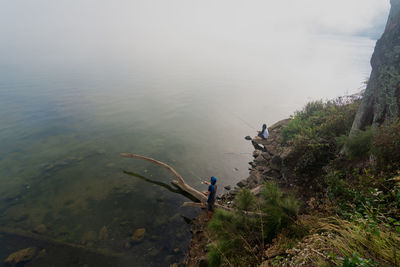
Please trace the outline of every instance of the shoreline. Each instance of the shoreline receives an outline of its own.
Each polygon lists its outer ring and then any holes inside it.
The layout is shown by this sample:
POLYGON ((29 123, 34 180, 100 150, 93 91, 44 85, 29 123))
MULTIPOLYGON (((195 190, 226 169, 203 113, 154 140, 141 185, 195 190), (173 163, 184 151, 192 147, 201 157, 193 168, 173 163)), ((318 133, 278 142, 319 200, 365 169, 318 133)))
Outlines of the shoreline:
MULTIPOLYGON (((269 134, 269 138, 258 143, 264 146, 262 150, 254 148, 253 155, 253 160, 249 162, 249 176, 241 180, 231 189, 220 196, 217 196, 217 203, 226 206, 231 207, 234 199, 239 190, 245 187, 251 190, 254 195, 259 195, 265 181, 274 181, 279 183, 283 191, 294 193, 296 186, 292 178, 294 177, 285 165, 286 159, 290 152, 290 147, 282 146, 280 140, 280 134, 282 127, 286 125, 291 119, 284 119, 277 122, 268 128, 269 134)), ((181 264, 184 266, 193 267, 198 266, 203 267, 208 266, 207 251, 207 245, 213 241, 209 239, 206 220, 207 216, 207 211, 203 208, 199 215, 192 221, 191 230, 192 237, 190 242, 188 254, 181 264)), ((179 266, 175 263, 170 265, 170 267, 179 266)))

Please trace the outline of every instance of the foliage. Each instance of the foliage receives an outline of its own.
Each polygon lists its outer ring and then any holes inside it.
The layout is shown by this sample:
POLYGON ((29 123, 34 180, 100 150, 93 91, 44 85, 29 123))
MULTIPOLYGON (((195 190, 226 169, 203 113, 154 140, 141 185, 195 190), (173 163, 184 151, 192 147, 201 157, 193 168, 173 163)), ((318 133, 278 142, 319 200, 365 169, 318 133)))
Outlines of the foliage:
POLYGON ((396 171, 400 169, 400 119, 398 119, 392 123, 379 127, 375 132, 373 136, 372 153, 376 156, 377 160, 377 165, 378 169, 385 171, 391 172, 396 171))
POLYGON ((329 163, 335 156, 340 147, 338 146, 337 137, 343 135, 347 135, 350 131, 353 120, 360 104, 360 100, 356 98, 345 99, 339 98, 334 100, 324 102, 322 101, 316 101, 308 103, 303 110, 296 112, 291 121, 283 128, 281 133, 283 142, 292 146, 294 149, 290 156, 290 162, 293 162, 295 170, 299 175, 313 175, 320 174, 322 167, 329 163))
POLYGON ((343 135, 337 139, 339 144, 342 148, 344 145, 347 149, 347 152, 350 160, 358 160, 367 158, 370 154, 372 146, 373 135, 373 131, 371 127, 369 127, 363 131, 359 131, 355 132, 352 136, 343 135))
POLYGON ((217 209, 212 219, 208 224, 208 228, 214 241, 209 248, 208 258, 210 266, 230 265, 231 266, 253 266, 258 264, 262 261, 264 250, 263 250, 265 242, 269 242, 283 229, 290 227, 296 219, 299 209, 299 205, 295 198, 284 196, 276 183, 266 183, 260 197, 256 198, 248 189, 242 189, 238 194, 235 200, 236 205, 233 212, 217 209), (247 211, 259 213, 254 215, 247 215, 247 211))

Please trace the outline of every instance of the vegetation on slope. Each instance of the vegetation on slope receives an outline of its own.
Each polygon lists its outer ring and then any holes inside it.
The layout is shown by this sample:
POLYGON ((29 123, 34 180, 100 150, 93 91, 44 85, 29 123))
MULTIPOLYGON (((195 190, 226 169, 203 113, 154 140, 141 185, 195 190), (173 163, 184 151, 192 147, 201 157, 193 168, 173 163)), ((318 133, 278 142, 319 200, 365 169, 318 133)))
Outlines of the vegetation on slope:
MULTIPOLYGON (((400 266, 400 121, 396 120, 380 127, 367 128, 348 137, 352 123, 360 102, 359 98, 340 98, 333 101, 317 101, 307 104, 304 109, 295 114, 289 124, 282 129, 282 145, 293 147, 286 163, 300 181, 307 179, 313 184, 314 195, 303 209, 303 214, 296 216, 300 206, 294 199, 283 195, 276 184, 268 184, 260 198, 255 198, 248 190, 243 190, 236 198, 236 212, 217 211, 209 226, 213 242, 209 254, 211 266, 256 266, 260 264, 264 266, 291 266, 303 264, 314 266, 400 266), (263 211, 265 216, 250 217, 243 214, 243 210, 263 211), (347 154, 340 153, 343 146, 347 146, 347 154)), ((303 188, 304 192, 309 191, 308 185, 303 188)))

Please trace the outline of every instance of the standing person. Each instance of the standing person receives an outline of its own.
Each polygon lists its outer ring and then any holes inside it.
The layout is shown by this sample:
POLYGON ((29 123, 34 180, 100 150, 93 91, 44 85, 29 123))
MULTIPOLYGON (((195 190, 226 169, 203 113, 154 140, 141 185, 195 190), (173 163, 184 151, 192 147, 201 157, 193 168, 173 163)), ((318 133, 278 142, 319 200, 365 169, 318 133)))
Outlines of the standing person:
POLYGON ((267 125, 265 124, 263 124, 262 129, 262 131, 258 131, 258 135, 256 135, 260 138, 264 140, 267 139, 268 135, 269 136, 268 128, 267 130, 267 125))
POLYGON ((211 183, 207 182, 205 182, 203 183, 209 185, 208 190, 208 191, 204 194, 208 196, 207 203, 208 216, 208 220, 210 220, 213 214, 217 188, 216 181, 217 181, 216 177, 212 176, 211 179, 211 183))

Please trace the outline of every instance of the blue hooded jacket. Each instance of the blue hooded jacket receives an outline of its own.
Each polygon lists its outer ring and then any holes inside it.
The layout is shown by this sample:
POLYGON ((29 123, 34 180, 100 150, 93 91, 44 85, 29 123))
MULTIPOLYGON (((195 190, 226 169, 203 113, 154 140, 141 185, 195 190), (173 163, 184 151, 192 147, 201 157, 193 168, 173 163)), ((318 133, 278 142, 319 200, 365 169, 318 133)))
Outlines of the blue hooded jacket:
POLYGON ((215 185, 217 180, 216 177, 212 176, 211 179, 211 184, 208 189, 208 190, 210 193, 208 196, 207 202, 210 203, 214 203, 215 201, 217 186, 215 185))

